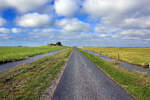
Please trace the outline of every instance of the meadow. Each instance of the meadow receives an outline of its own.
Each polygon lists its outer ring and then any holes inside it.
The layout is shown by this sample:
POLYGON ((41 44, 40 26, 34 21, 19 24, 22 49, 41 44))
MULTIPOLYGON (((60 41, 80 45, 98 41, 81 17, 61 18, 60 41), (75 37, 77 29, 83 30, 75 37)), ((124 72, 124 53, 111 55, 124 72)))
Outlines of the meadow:
POLYGON ((143 67, 148 67, 148 65, 150 62, 150 48, 146 48, 130 47, 80 47, 80 48, 96 52, 97 53, 102 54, 102 55, 111 57, 121 61, 127 62, 132 64, 139 65, 143 67))
POLYGON ((6 71, 7 72, 0 73, 0 100, 40 100, 40 96, 44 93, 45 89, 48 88, 61 70, 64 65, 68 60, 69 56, 72 51, 72 50, 70 47, 69 49, 65 49, 63 50, 59 53, 51 56, 45 57, 31 63, 26 64, 22 65, 16 67, 6 71))
POLYGON ((39 47, 0 47, 0 63, 8 62, 13 61, 24 59, 28 58, 29 57, 44 53, 46 53, 58 50, 65 48, 66 47, 54 46, 43 46, 39 47))

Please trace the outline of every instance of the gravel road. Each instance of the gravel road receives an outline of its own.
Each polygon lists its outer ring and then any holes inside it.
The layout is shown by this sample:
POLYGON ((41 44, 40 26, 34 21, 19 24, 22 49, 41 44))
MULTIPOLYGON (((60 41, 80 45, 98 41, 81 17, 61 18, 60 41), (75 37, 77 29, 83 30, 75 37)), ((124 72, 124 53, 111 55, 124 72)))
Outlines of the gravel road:
POLYGON ((97 66, 90 61, 89 61, 87 57, 86 57, 80 52, 76 49, 74 49, 74 50, 66 68, 58 85, 56 89, 52 98, 52 100, 135 100, 132 96, 127 93, 126 91, 113 81, 107 76, 98 68, 96 67, 97 66))

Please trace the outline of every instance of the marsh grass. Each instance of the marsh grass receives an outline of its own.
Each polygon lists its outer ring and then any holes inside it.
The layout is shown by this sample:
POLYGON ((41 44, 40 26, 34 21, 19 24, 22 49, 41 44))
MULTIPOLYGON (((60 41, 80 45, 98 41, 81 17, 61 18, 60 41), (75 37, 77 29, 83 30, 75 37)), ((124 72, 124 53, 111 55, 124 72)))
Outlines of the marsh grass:
POLYGON ((39 100, 41 95, 48 86, 50 86, 51 82, 55 79, 56 75, 60 72, 62 67, 66 62, 72 50, 73 49, 66 49, 61 52, 57 54, 47 57, 45 57, 29 64, 26 64, 18 66, 0 74, 0 100, 39 100))

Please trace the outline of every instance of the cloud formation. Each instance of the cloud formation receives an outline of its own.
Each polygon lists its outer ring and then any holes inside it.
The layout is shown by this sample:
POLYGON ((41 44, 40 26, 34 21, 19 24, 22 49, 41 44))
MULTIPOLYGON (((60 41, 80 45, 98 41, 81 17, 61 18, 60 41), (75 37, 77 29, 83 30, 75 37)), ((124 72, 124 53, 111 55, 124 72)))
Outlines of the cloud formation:
POLYGON ((140 30, 131 29, 127 30, 122 30, 118 33, 113 36, 113 38, 127 39, 131 39, 142 40, 150 40, 150 30, 144 29, 140 30))
POLYGON ((130 18, 124 19, 120 25, 121 27, 132 28, 150 28, 150 16, 146 17, 142 17, 136 18, 130 18))
POLYGON ((23 30, 19 28, 12 28, 11 31, 13 33, 19 33, 23 32, 23 30))
MULTIPOLYGON (((128 45, 129 40, 134 42, 134 45, 138 43, 133 40, 142 41, 150 41, 150 12, 149 14, 150 8, 150 0, 53 0, 55 1, 49 0, 0 0, 0 11, 2 11, 0 14, 0 37, 5 37, 3 38, 8 39, 9 34, 5 35, 3 34, 10 33, 22 33, 20 34, 14 34, 14 40, 18 36, 23 36, 27 35, 26 40, 30 39, 33 43, 33 38, 37 38, 42 41, 56 40, 66 41, 70 43, 73 41, 71 40, 78 41, 83 43, 90 42, 97 43, 97 41, 103 42, 105 44, 116 42, 120 43, 126 41, 128 45), (10 22, 10 17, 3 15, 3 11, 7 13, 8 13, 7 9, 9 9, 13 12, 10 8, 16 8, 15 13, 17 14, 12 17, 17 16, 14 20, 10 22), (13 25, 7 25, 11 23, 13 25), (28 31, 24 31, 26 28, 28 31), (112 41, 107 43, 106 41, 112 41)), ((11 39, 13 36, 11 34, 11 39)), ((126 43, 121 43, 124 44, 126 43)))
POLYGON ((149 7, 150 1, 148 0, 85 0, 83 4, 83 8, 84 12, 89 14, 92 17, 99 19, 99 20, 101 23, 102 24, 95 27, 95 32, 100 33, 103 37, 106 36, 106 33, 112 35, 112 37, 124 38, 133 39, 137 38, 142 39, 147 39, 148 34, 149 32, 150 24, 149 19, 150 21, 150 13, 148 12, 150 9, 150 5, 149 7), (109 28, 111 27, 115 27, 113 29, 109 28), (118 29, 119 27, 119 31, 118 29), (113 33, 115 34, 112 34, 113 33))
POLYGON ((2 0, 0 2, 0 8, 2 9, 8 7, 12 7, 17 9, 18 11, 23 12, 31 11, 37 9, 42 6, 51 1, 52 0, 6 0, 2 1, 2 0))
MULTIPOLYGON (((144 21, 145 23, 144 17, 146 17, 150 15, 148 11, 150 10, 150 5, 149 7, 150 1, 148 0, 116 0, 85 0, 85 2, 83 4, 83 8, 86 13, 87 13, 91 16, 99 18, 102 22, 104 24, 108 24, 117 26, 120 25, 124 24, 125 21, 128 25, 128 23, 133 23, 130 21, 134 21, 136 20, 140 22, 138 23, 142 22, 142 23, 140 24, 145 24, 144 21), (143 6, 144 4, 144 8, 143 6), (135 20, 133 20, 134 18, 135 20)), ((127 26, 126 24, 125 26, 127 26)))
POLYGON ((63 16, 73 16, 76 11, 79 10, 80 4, 79 6, 80 2, 79 0, 55 0, 54 8, 55 8, 57 14, 63 16))
POLYGON ((91 29, 90 24, 83 22, 75 18, 71 19, 69 19, 57 20, 56 25, 57 26, 62 28, 66 31, 73 32, 86 32, 90 31, 90 27, 91 29))
POLYGON ((0 28, 0 33, 4 33, 5 34, 10 33, 10 30, 6 28, 2 28, 4 27, 0 28))
POLYGON ((16 23, 17 21, 17 25, 24 27, 41 27, 46 26, 50 24, 51 18, 50 16, 46 14, 33 13, 30 13, 26 14, 17 19, 16 23))
POLYGON ((97 33, 109 34, 115 32, 117 32, 121 29, 117 28, 111 27, 100 25, 98 25, 96 26, 94 31, 97 33))

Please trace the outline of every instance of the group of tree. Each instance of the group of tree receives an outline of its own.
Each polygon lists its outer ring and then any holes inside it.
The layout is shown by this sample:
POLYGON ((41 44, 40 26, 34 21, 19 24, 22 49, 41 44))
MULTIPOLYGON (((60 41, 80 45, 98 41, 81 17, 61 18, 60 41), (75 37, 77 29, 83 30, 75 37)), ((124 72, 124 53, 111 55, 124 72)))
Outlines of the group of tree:
POLYGON ((56 44, 52 43, 48 44, 50 46, 63 46, 61 42, 56 42, 56 44))

